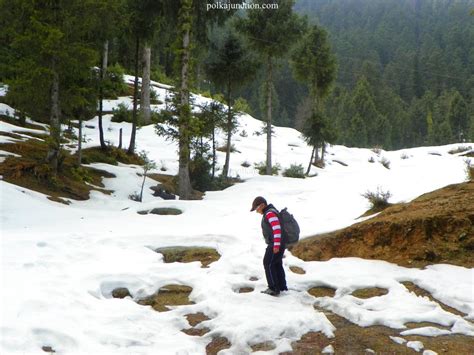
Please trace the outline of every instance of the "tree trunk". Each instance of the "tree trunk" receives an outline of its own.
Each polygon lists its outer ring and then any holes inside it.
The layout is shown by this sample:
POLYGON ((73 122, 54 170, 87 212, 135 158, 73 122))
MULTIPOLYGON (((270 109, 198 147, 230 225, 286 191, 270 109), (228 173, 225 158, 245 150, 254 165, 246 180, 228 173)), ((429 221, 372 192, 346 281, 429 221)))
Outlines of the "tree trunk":
POLYGON ((314 163, 317 163, 319 159, 319 144, 318 142, 315 146, 315 152, 314 159, 314 163))
POLYGON ((103 113, 103 85, 105 77, 108 64, 108 45, 109 43, 107 39, 104 43, 102 55, 102 61, 100 70, 99 97, 99 110, 98 114, 99 134, 101 149, 104 150, 107 148, 104 138, 103 123, 102 119, 103 113))
POLYGON ((311 168, 311 166, 312 164, 315 151, 315 147, 313 147, 310 160, 306 173, 306 175, 309 175, 311 168))
POLYGON ((268 71, 267 74, 267 81, 266 85, 267 95, 266 109, 267 119, 267 144, 266 165, 266 175, 272 175, 272 155, 271 136, 272 132, 271 128, 272 120, 272 58, 269 56, 267 60, 268 71))
POLYGON ((60 139, 60 118, 59 95, 59 76, 56 69, 56 59, 54 56, 51 61, 52 78, 51 91, 51 95, 50 99, 51 101, 50 124, 50 136, 51 140, 48 151, 46 159, 50 165, 54 174, 58 173, 59 163, 60 139))
POLYGON ((138 89, 138 82, 139 60, 139 51, 140 41, 137 36, 135 46, 135 64, 134 73, 135 77, 134 82, 133 108, 132 115, 132 129, 130 142, 129 147, 127 153, 130 154, 134 154, 135 148, 136 133, 137 123, 137 111, 138 89))
POLYGON ((216 156, 215 137, 215 126, 213 126, 212 133, 212 179, 216 178, 215 177, 216 156))
POLYGON ((83 122, 82 118, 82 114, 80 114, 79 117, 79 123, 78 142, 77 160, 77 164, 79 167, 82 163, 82 122, 83 122))
POLYGON ((324 165, 324 158, 326 149, 326 145, 324 141, 322 143, 321 159, 321 160, 323 163, 324 165))
POLYGON ((120 128, 119 133, 119 142, 118 149, 121 149, 122 147, 122 128, 120 128))
POLYGON ((149 45, 145 45, 143 49, 143 73, 141 87, 141 97, 140 106, 142 121, 145 126, 151 123, 150 93, 150 78, 151 56, 151 48, 149 45))
POLYGON ((181 72, 179 98, 180 98, 179 117, 179 160, 178 183, 178 192, 181 200, 190 199, 192 190, 189 173, 190 147, 190 120, 191 110, 189 104, 189 91, 188 82, 189 78, 190 40, 190 29, 191 25, 190 16, 190 1, 185 1, 182 5, 182 11, 180 27, 183 34, 181 56, 181 72))
POLYGON ((144 171, 143 181, 142 182, 140 196, 139 201, 142 202, 143 195, 143 191, 146 178, 147 171, 144 171))
POLYGON ((227 92, 227 102, 228 106, 227 119, 227 133, 226 152, 226 156, 224 168, 223 173, 222 175, 226 178, 227 178, 229 174, 230 164, 231 144, 232 128, 232 117, 231 86, 229 82, 227 92))

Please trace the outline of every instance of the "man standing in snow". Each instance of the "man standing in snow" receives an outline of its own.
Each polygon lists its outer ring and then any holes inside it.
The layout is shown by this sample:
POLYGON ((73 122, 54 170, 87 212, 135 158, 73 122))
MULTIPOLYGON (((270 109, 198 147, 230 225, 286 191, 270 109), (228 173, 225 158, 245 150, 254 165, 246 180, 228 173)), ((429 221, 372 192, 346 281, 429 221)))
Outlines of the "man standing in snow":
POLYGON ((282 228, 280 223, 279 214, 275 207, 271 204, 268 204, 264 197, 258 196, 253 201, 251 210, 263 215, 261 223, 262 231, 267 246, 263 261, 268 287, 268 289, 261 292, 274 296, 279 295, 280 291, 287 291, 287 288, 284 270, 282 260, 285 248, 284 238, 282 238, 282 228))

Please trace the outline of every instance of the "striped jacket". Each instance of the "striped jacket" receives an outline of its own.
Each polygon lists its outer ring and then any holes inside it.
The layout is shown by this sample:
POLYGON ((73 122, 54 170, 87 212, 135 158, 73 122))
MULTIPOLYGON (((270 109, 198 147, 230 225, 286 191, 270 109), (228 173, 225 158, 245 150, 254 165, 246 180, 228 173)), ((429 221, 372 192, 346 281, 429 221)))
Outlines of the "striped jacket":
POLYGON ((281 244, 283 243, 282 234, 282 230, 280 222, 276 208, 270 203, 263 211, 263 215, 261 224, 262 228, 262 231, 266 244, 275 248, 281 248, 281 244))

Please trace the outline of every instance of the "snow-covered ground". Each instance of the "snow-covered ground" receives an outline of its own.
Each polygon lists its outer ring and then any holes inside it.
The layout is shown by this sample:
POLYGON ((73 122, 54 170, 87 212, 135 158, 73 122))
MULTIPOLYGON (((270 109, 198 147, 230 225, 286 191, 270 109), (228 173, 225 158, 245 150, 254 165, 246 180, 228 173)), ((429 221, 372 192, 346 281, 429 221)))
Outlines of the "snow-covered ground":
MULTIPOLYGON (((143 203, 131 201, 127 196, 139 190, 142 178, 136 174, 142 167, 135 166, 96 164, 91 166, 112 172, 117 178, 104 179, 105 188, 115 191, 110 196, 94 191, 89 201, 75 201, 68 206, 50 201, 42 194, 1 181, 1 285, 0 354, 42 354, 42 346, 50 346, 59 354, 203 354, 212 337, 225 336, 233 345, 222 354, 248 353, 252 344, 273 341, 277 347, 269 354, 291 350, 290 343, 310 331, 319 331, 332 338, 335 329, 325 315, 314 310, 314 302, 362 326, 380 324, 400 329, 400 336, 393 340, 419 350, 420 342, 406 342, 403 337, 414 334, 433 336, 441 334, 463 334, 474 337, 474 328, 468 320, 474 320, 474 270, 450 265, 434 265, 422 270, 405 268, 382 261, 372 261, 355 258, 334 259, 324 262, 304 262, 287 252, 284 261, 290 291, 276 298, 259 293, 266 288, 262 259, 265 247, 260 228, 260 216, 249 212, 253 197, 263 195, 278 208, 287 207, 297 218, 304 237, 350 225, 369 207, 361 194, 379 187, 392 193, 391 202, 408 201, 428 191, 465 180, 465 164, 462 157, 447 153, 462 144, 375 153, 371 150, 332 146, 328 148, 325 169, 312 168, 313 177, 302 180, 282 177, 258 176, 252 164, 265 161, 265 139, 254 133, 261 130, 261 123, 248 115, 240 115, 240 126, 233 141, 238 152, 231 155, 231 174, 245 178, 244 182, 219 192, 207 192, 203 201, 166 201, 152 196, 149 187, 157 183, 147 178, 143 203), (160 313, 134 302, 168 284, 184 284, 193 288, 190 298, 196 304, 176 307, 169 312, 160 313), (199 263, 164 263, 163 256, 153 250, 165 246, 208 246, 216 249, 222 257, 207 268, 201 268, 199 263), (438 304, 409 292, 400 281, 410 281, 431 292, 435 298, 467 314, 466 319, 443 310, 438 304), (188 336, 180 330, 189 327, 184 314, 202 312, 212 318, 198 325, 212 330, 203 337, 188 336), (357 288, 380 287, 390 290, 386 295, 363 300, 350 295, 357 288), (155 207, 176 207, 184 212, 178 216, 138 215, 137 211, 155 207), (337 289, 335 297, 314 298, 305 291, 313 286, 329 286, 337 289), (406 331, 404 323, 424 321, 447 326, 449 330, 427 327, 406 331), (117 287, 127 287, 134 298, 113 299, 110 292, 117 287), (299 266, 307 272, 302 275, 290 272, 288 266, 299 266), (255 292, 241 294, 235 291, 246 286, 255 287, 255 292), (390 161, 390 169, 386 169, 380 162, 383 157, 390 161), (251 163, 251 168, 241 167, 243 162, 251 163)), ((294 129, 276 127, 273 145, 275 162, 286 168, 293 164, 307 165, 311 150, 294 129)), ((177 145, 156 135, 153 126, 140 128, 137 134, 137 151, 145 150, 154 161, 169 174, 177 173, 177 145)), ((105 139, 116 146, 121 128, 127 144, 132 125, 112 123, 108 114, 104 119, 105 139)), ((98 145, 97 119, 85 122, 86 147, 98 145)), ((0 131, 30 131, 0 121, 0 131)), ((168 93, 165 86, 155 86, 155 90, 160 101, 168 93)), ((111 109, 129 98, 106 102, 106 109, 111 109)), ((1 105, 0 112, 13 114, 14 109, 1 105)), ((0 142, 15 141, 12 137, 0 136, 0 142)), ((196 95, 197 104, 209 100, 196 95)), ((224 162, 224 154, 219 152, 219 166, 224 162)), ((224 145, 224 136, 221 132, 219 142, 224 145)))

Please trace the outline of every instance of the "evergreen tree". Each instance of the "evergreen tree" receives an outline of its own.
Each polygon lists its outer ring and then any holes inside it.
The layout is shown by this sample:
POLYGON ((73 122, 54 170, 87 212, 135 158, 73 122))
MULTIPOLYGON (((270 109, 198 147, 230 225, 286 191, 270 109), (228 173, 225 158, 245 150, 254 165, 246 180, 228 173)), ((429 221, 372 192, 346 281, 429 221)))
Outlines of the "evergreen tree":
MULTIPOLYGON (((238 28, 247 38, 252 48, 264 58, 266 69, 266 77, 265 81, 266 89, 266 109, 267 143, 266 174, 271 176, 272 170, 271 132, 272 118, 272 93, 274 60, 285 55, 302 31, 302 23, 292 9, 295 0, 275 0, 278 5, 278 9, 271 9, 265 10, 257 9, 249 10, 246 18, 243 18, 238 24, 238 28)), ((266 4, 267 0, 255 0, 255 2, 261 5, 266 4)))
POLYGON ((326 31, 317 26, 312 26, 295 49, 292 55, 292 65, 295 76, 298 80, 307 84, 309 88, 311 101, 312 113, 308 120, 317 120, 308 126, 320 131, 313 134, 311 142, 316 149, 316 159, 319 146, 324 146, 324 141, 329 140, 324 135, 325 131, 330 134, 331 130, 327 129, 328 125, 328 118, 323 115, 323 107, 320 100, 328 95, 331 85, 335 79, 336 64, 335 59, 330 49, 326 31))
POLYGON ((463 98, 457 90, 453 95, 451 101, 449 110, 448 117, 452 130, 453 135, 455 140, 461 142, 466 139, 468 135, 469 119, 467 108, 467 106, 463 98))
POLYGON ((136 139, 136 132, 138 121, 138 83, 140 46, 145 42, 152 37, 155 30, 157 20, 163 6, 162 1, 152 0, 127 0, 127 10, 129 14, 129 26, 130 36, 133 40, 134 44, 134 78, 132 122, 132 129, 129 147, 127 153, 132 155, 135 151, 136 139))
MULTIPOLYGON (((53 173, 57 172, 62 161, 61 150, 61 124, 64 112, 79 110, 81 105, 87 106, 89 100, 78 98, 82 95, 80 89, 84 85, 89 85, 90 81, 83 79, 91 76, 91 69, 96 59, 96 53, 93 47, 92 34, 95 29, 92 21, 83 21, 95 17, 94 8, 87 2, 76 0, 65 1, 61 0, 38 1, 28 0, 6 1, 1 3, 0 8, 7 33, 9 41, 6 45, 14 60, 11 64, 11 76, 6 80, 10 87, 8 95, 19 109, 40 120, 49 117, 50 128, 49 147, 46 161, 50 163, 53 173), (79 12, 83 17, 76 16, 79 12)), ((83 91, 84 97, 89 96, 90 88, 83 91)))
POLYGON ((234 90, 254 76, 256 65, 239 39, 234 33, 229 32, 221 44, 211 47, 211 51, 205 67, 207 74, 211 81, 223 90, 228 108, 227 113, 227 123, 225 129, 227 135, 225 164, 222 174, 224 177, 228 177, 230 160, 232 134, 236 127, 235 116, 232 111, 234 90))

